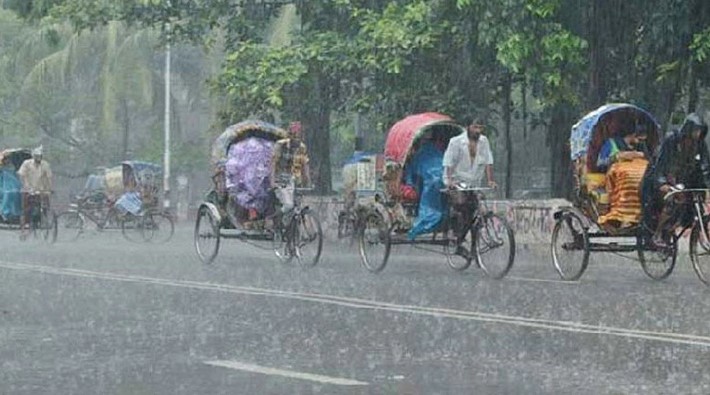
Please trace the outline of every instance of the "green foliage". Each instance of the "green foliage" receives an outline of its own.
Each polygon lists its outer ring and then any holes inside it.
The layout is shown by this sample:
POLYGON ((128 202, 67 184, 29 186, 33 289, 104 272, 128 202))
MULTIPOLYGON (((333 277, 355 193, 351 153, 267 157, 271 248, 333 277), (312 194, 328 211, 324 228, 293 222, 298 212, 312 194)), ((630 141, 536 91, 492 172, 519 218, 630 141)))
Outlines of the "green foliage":
POLYGON ((705 62, 710 55, 710 26, 704 30, 694 35, 690 48, 693 52, 694 60, 698 62, 705 62))

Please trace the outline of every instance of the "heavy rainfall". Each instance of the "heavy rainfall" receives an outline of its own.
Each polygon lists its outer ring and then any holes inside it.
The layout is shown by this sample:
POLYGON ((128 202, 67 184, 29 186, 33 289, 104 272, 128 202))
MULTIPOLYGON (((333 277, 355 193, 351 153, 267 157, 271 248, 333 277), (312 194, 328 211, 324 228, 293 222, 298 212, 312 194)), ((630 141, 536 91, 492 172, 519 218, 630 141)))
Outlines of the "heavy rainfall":
POLYGON ((703 0, 0 0, 0 394, 710 394, 710 223, 710 163, 706 119, 710 119, 710 2, 703 0))

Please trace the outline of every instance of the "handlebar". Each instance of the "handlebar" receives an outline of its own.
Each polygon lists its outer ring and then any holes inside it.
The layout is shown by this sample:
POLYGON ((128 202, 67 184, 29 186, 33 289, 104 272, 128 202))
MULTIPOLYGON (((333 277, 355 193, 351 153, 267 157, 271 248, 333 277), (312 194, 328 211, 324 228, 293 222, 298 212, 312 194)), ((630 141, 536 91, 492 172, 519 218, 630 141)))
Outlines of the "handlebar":
POLYGON ((706 188, 697 188, 683 189, 673 188, 672 190, 665 195, 664 196, 664 201, 668 200, 668 199, 677 194, 686 193, 706 193, 710 192, 710 189, 706 188))

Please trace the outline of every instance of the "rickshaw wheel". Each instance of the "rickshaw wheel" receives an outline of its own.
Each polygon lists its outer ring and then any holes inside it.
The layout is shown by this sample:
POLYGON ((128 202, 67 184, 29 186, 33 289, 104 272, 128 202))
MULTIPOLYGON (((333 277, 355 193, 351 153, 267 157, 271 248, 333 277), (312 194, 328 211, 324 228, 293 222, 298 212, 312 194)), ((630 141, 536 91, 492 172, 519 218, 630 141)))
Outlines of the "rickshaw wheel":
POLYGON ((321 225, 318 219, 313 213, 306 209, 300 215, 294 228, 295 232, 294 236, 295 249, 297 258, 300 265, 306 267, 311 267, 317 264, 321 255, 323 243, 323 238, 321 225))
POLYGON ((390 239, 390 229, 381 214, 377 213, 373 213, 368 215, 363 223, 358 235, 359 249, 362 264, 369 272, 376 273, 384 269, 387 263, 391 248, 390 239))
POLYGON ((55 223, 55 240, 63 241, 73 241, 77 240, 84 230, 85 222, 82 216, 77 211, 67 211, 57 215, 54 221, 55 223))
POLYGON ((706 285, 710 285, 710 236, 708 233, 708 225, 710 225, 710 218, 703 218, 705 233, 701 238, 701 228, 699 222, 696 222, 692 230, 689 242, 689 251, 692 264, 695 271, 699 279, 706 285))
POLYGON ((664 251, 655 251, 645 248, 648 246, 644 243, 643 236, 637 237, 637 247, 638 257, 643 270, 648 276, 655 280, 662 280, 668 277, 673 271, 676 263, 678 248, 678 241, 677 237, 672 237, 672 242, 670 247, 664 251))
POLYGON ((220 245, 220 228, 217 220, 208 207, 202 206, 198 211, 195 227, 194 238, 195 248, 198 256, 204 264, 210 264, 216 258, 220 245))
POLYGON ((472 256, 475 246, 473 231, 469 230, 466 235, 466 236, 461 245, 467 248, 469 252, 469 256, 467 257, 457 254, 456 255, 457 243, 454 231, 453 237, 449 239, 449 241, 444 247, 444 253, 446 257, 447 263, 450 268, 457 271, 463 271, 469 268, 472 262, 472 256))
POLYGON ((494 213, 490 212, 483 215, 478 222, 474 231, 475 256, 478 265, 484 272, 488 276, 495 279, 501 279, 509 272, 513 265, 515 257, 515 239, 512 229, 504 218, 494 213))
POLYGON ((142 234, 143 240, 147 242, 158 243, 160 244, 168 242, 172 237, 174 233, 174 223, 172 217, 168 214, 161 212, 148 212, 143 216, 142 227, 143 231, 142 234))
POLYGON ((558 273, 563 280, 573 281, 579 279, 585 271, 588 265, 590 252, 588 232, 581 219, 578 215, 570 212, 564 212, 556 222, 552 233, 551 250, 553 264, 558 273))

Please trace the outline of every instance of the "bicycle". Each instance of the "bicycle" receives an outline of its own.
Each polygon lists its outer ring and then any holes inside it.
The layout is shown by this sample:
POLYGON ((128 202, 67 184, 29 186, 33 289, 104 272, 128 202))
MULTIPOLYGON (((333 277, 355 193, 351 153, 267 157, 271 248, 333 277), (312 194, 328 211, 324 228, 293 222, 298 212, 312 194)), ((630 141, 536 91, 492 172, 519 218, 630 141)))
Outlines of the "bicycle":
POLYGON ((458 239, 455 229, 458 216, 454 209, 450 210, 448 218, 450 222, 448 230, 455 234, 448 238, 449 242, 444 247, 448 265, 454 270, 463 271, 471 265, 473 258, 486 275, 495 279, 502 279, 513 266, 516 251, 514 234, 506 219, 490 210, 484 207, 485 192, 494 191, 494 188, 473 188, 460 183, 452 189, 444 190, 451 201, 459 193, 459 199, 464 200, 463 206, 472 211, 472 218, 461 231, 465 235, 462 243, 457 243, 458 239), (459 254, 458 248, 468 246, 469 254, 459 254), (509 248, 500 248, 507 245, 509 248))
POLYGON ((127 211, 123 213, 117 209, 113 202, 105 198, 98 202, 92 202, 89 197, 77 199, 76 203, 72 203, 69 209, 59 214, 55 220, 57 229, 61 229, 63 235, 68 235, 61 241, 73 241, 78 239, 85 230, 87 220, 93 222, 96 226, 97 230, 101 232, 110 229, 120 230, 127 241, 161 242, 167 242, 174 235, 174 222, 171 216, 165 213, 150 209, 135 215, 127 211), (163 228, 168 232, 160 232, 163 228))
MULTIPOLYGON (((689 253, 692 265, 695 272, 699 279, 706 285, 710 285, 710 258, 710 238, 709 230, 710 221, 710 217, 706 211, 705 201, 705 197, 710 190, 706 188, 693 188, 685 189, 683 185, 676 185, 664 197, 665 202, 669 201, 677 196, 690 195, 690 199, 681 203, 680 207, 692 205, 692 217, 684 217, 681 215, 686 214, 690 215, 691 212, 681 209, 675 211, 668 225, 670 242, 674 252, 677 252, 677 244, 678 240, 687 230, 691 231, 689 242, 689 253)), ((675 257, 673 257, 671 265, 675 264, 675 257)), ((672 265, 668 272, 672 271, 672 265)))
MULTIPOLYGON (((56 241, 56 224, 53 220, 54 216, 49 207, 49 197, 50 193, 40 192, 31 192, 28 197, 27 202, 29 206, 28 213, 27 224, 29 228, 29 232, 36 239, 40 238, 51 244, 56 241)), ((25 240, 26 236, 21 233, 21 239, 25 240)))
POLYGON ((301 195, 299 192, 309 191, 313 188, 296 188, 294 195, 294 207, 290 212, 283 214, 283 219, 287 219, 285 224, 274 223, 272 246, 275 254, 281 261, 285 263, 290 261, 295 257, 302 266, 316 266, 322 252, 323 238, 321 226, 320 222, 308 206, 303 206, 301 200, 301 195), (309 246, 313 247, 312 256, 308 257, 307 256, 309 246))

